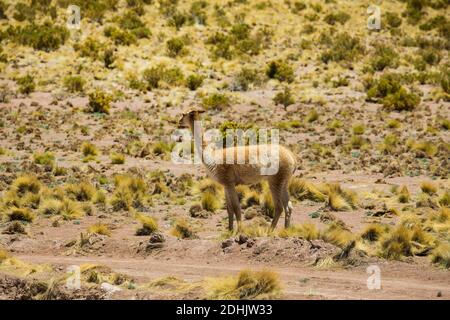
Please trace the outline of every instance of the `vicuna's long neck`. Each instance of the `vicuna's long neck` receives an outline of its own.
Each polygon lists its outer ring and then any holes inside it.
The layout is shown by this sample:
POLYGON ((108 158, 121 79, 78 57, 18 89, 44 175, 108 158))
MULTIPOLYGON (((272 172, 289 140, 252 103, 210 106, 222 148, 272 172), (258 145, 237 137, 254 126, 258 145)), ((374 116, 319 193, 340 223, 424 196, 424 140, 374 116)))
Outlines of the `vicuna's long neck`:
POLYGON ((190 129, 193 136, 194 140, 195 151, 198 158, 202 162, 211 173, 215 170, 215 164, 212 158, 205 150, 207 145, 203 138, 203 130, 200 119, 194 119, 190 124, 190 129))
POLYGON ((190 128, 192 135, 194 139, 195 152, 199 159, 201 159, 201 160, 203 164, 203 151, 205 147, 205 143, 203 141, 203 131, 201 123, 202 122, 198 119, 193 119, 190 123, 190 128))

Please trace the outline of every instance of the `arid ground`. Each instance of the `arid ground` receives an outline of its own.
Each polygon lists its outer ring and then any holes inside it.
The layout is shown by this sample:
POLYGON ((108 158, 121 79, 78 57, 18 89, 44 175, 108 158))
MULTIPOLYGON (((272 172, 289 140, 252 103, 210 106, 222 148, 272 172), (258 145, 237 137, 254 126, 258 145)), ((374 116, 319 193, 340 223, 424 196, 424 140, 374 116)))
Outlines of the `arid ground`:
POLYGON ((0 299, 450 299, 450 141, 449 2, 444 0, 364 1, 322 0, 260 0, 199 1, 153 0, 54 0, 18 1, 0 0, 0 299), (240 229, 229 233, 223 188, 207 178, 207 171, 200 165, 173 163, 171 153, 177 143, 172 137, 181 113, 193 107, 205 110, 203 122, 204 129, 279 129, 280 142, 293 152, 299 164, 288 188, 293 206, 292 227, 285 229, 283 215, 276 230, 268 232, 274 206, 266 183, 237 187, 244 217, 240 229), (380 10, 381 30, 369 30, 367 8, 374 3, 380 10), (81 8, 81 28, 67 25, 67 7, 72 4, 81 8), (81 286, 72 286, 79 273, 81 286))

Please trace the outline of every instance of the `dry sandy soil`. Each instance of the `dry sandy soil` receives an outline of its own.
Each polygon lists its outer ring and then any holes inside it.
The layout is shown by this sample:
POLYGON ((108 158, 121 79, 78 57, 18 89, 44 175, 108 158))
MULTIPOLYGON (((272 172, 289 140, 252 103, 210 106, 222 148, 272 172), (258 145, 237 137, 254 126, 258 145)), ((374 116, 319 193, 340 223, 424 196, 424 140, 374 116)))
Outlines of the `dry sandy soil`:
MULTIPOLYGON (((223 1, 119 1, 97 21, 86 13, 81 30, 71 30, 63 40, 28 39, 19 30, 33 21, 46 30, 47 11, 37 8, 34 17, 16 15, 15 1, 0 0, 0 9, 9 4, 0 25, 0 299, 212 299, 213 281, 237 276, 244 269, 274 271, 281 287, 273 297, 280 299, 450 299, 450 97, 448 5, 443 0, 413 11, 407 1, 382 1, 383 27, 378 33, 367 30, 367 8, 371 1, 223 1), (205 108, 204 128, 279 128, 281 143, 294 152, 298 162, 291 194, 293 204, 292 229, 283 230, 283 216, 275 233, 267 234, 271 206, 264 185, 256 185, 243 192, 244 220, 241 232, 227 233, 227 214, 223 204, 223 192, 215 190, 207 201, 206 171, 202 166, 173 164, 170 153, 174 143, 171 139, 181 112, 191 107, 205 108), (65 287, 69 266, 81 267, 81 289, 73 290, 65 287), (367 267, 374 265, 380 267, 381 289, 369 290, 367 267), (94 91, 111 98, 110 110, 92 110, 94 91), (155 220, 157 227, 146 235, 137 235, 144 218, 155 220), (189 88, 188 75, 203 79, 196 88, 189 88), (278 73, 269 73, 272 61, 277 61, 278 73), (389 95, 381 89, 383 80, 389 81, 389 95), (126 30, 125 35, 106 29, 112 26, 126 30), (134 180, 120 185, 120 174, 134 180), (134 25, 148 27, 149 33, 134 25), (181 42, 184 49, 172 48, 181 42)), ((50 23, 64 27, 66 8, 60 5, 50 23)))

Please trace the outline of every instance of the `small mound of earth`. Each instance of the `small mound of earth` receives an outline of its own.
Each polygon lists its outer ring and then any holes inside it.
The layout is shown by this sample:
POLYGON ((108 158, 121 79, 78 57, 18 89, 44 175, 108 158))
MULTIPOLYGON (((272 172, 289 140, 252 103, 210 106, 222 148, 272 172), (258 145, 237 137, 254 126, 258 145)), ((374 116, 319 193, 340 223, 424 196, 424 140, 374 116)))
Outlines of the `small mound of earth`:
POLYGON ((79 290, 69 290, 62 284, 49 285, 48 283, 31 279, 24 279, 7 275, 0 275, 0 300, 35 300, 40 299, 63 300, 99 300, 107 298, 107 293, 97 286, 87 287, 82 286, 79 290))
MULTIPOLYGON (((231 239, 233 244, 224 247, 223 252, 229 257, 242 257, 251 260, 255 260, 261 262, 270 262, 280 264, 291 264, 296 262, 307 263, 316 261, 327 257, 336 255, 341 250, 335 246, 320 240, 307 240, 292 238, 266 238, 246 239, 241 236, 235 239, 231 239)), ((224 242, 230 243, 230 238, 224 242)))
POLYGON ((339 256, 342 251, 341 249, 333 245, 320 240, 307 240, 292 238, 250 238, 242 235, 235 238, 227 239, 223 241, 213 241, 200 239, 182 240, 167 235, 164 242, 154 242, 159 239, 148 238, 144 241, 139 242, 136 246, 136 251, 139 255, 158 257, 169 260, 173 258, 182 259, 207 260, 213 262, 219 262, 232 260, 245 261, 253 261, 275 263, 280 265, 297 263, 301 264, 310 263, 329 257, 339 256))

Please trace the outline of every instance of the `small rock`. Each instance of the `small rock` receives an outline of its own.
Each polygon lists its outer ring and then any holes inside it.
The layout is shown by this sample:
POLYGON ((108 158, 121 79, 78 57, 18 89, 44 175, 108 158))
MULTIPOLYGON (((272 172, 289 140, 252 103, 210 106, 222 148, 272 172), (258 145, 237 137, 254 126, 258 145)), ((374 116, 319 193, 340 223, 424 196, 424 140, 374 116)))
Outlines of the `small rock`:
POLYGON ((107 292, 108 293, 112 293, 110 294, 121 291, 122 289, 118 287, 105 282, 101 284, 101 289, 107 292))
POLYGON ((234 241, 232 240, 234 239, 225 239, 227 240, 223 241, 221 245, 222 249, 224 249, 232 246, 234 241))
POLYGON ((439 291, 438 290, 437 297, 442 297, 442 293, 443 292, 439 291))
POLYGON ((241 234, 236 240, 237 243, 241 245, 242 244, 246 243, 248 241, 248 237, 245 235, 241 234))
POLYGON ((149 241, 149 243, 163 243, 165 242, 165 238, 163 234, 159 232, 155 232, 150 236, 149 241))

